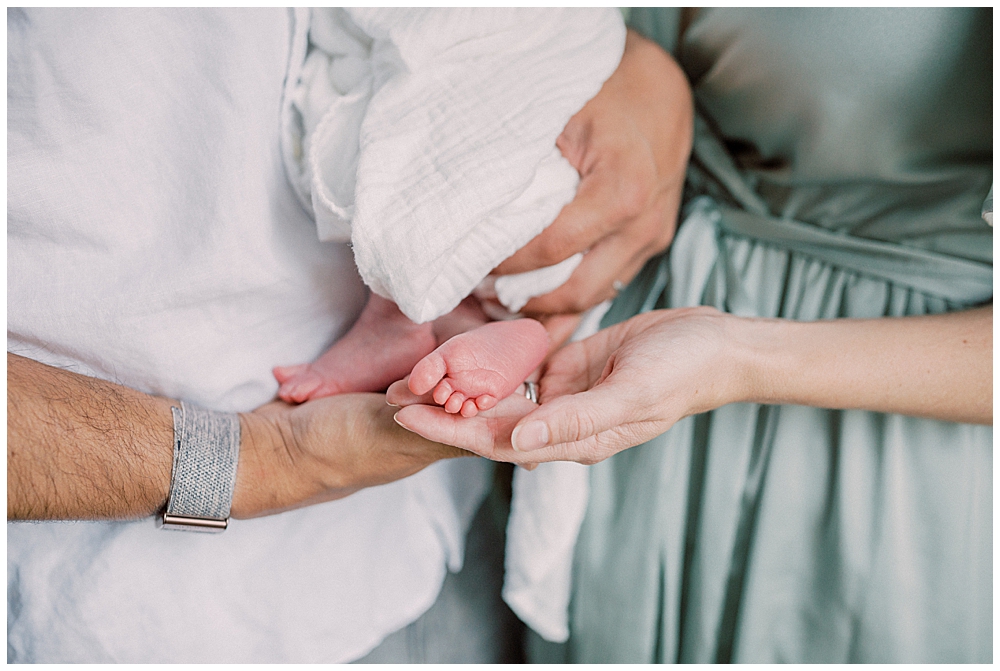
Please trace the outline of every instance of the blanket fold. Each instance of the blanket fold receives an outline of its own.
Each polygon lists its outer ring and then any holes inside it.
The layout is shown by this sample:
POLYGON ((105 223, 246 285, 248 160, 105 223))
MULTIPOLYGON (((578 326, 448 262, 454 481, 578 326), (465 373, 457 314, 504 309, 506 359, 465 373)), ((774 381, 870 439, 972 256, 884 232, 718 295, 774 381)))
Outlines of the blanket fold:
MULTIPOLYGON (((610 9, 348 9, 312 9, 311 45, 291 99, 298 123, 292 124, 290 176, 304 204, 315 214, 321 240, 351 241, 361 276, 373 291, 396 302, 404 314, 419 324, 449 312, 500 263, 542 231, 574 196, 579 176, 555 146, 556 140, 570 118, 598 91, 617 66, 624 47, 624 28, 619 12, 610 9)), ((498 293, 507 308, 516 311, 532 296, 549 292, 567 279, 580 257, 555 271, 523 279, 503 278, 498 293)))

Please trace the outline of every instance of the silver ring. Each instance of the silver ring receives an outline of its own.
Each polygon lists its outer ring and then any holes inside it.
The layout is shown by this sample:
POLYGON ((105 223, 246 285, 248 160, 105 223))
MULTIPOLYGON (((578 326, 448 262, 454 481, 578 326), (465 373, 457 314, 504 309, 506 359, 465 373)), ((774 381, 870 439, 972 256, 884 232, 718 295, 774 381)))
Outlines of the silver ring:
POLYGON ((524 388, 525 386, 524 393, 525 397, 530 401, 537 404, 538 402, 538 387, 537 383, 530 381, 524 381, 524 388))
POLYGON ((627 285, 619 280, 615 280, 612 284, 612 287, 616 293, 619 293, 625 289, 627 285))

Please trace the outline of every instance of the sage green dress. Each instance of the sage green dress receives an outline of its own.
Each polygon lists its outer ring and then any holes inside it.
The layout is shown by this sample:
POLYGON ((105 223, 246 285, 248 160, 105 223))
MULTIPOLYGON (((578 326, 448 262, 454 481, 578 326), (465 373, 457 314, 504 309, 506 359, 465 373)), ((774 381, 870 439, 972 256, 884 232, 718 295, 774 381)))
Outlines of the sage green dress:
MULTIPOLYGON (((740 404, 688 418, 657 439, 618 455, 592 468, 592 496, 575 555, 570 640, 563 651, 570 662, 989 662, 992 658, 992 428, 867 412, 740 404)), ((687 24, 672 10, 635 9, 629 23, 675 53, 692 82, 698 111, 684 222, 667 256, 651 262, 612 307, 606 325, 647 309, 705 304, 735 314, 806 320, 927 314, 956 310, 992 301, 992 231, 980 214, 992 182, 992 9, 702 9, 687 24)))

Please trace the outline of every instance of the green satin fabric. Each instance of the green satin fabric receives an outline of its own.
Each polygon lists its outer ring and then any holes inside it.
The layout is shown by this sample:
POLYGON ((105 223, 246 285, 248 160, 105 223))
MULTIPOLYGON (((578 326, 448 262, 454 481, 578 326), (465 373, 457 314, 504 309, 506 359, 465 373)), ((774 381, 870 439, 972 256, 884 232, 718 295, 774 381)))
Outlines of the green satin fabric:
MULTIPOLYGON (((591 468, 591 499, 576 551, 570 640, 560 654, 579 662, 935 662, 992 660, 992 428, 857 411, 738 404, 684 420, 662 436, 591 468)), ((605 325, 653 308, 711 305, 734 314, 806 320, 939 313, 992 300, 992 231, 979 216, 992 181, 992 10, 700 10, 678 41, 682 16, 670 10, 632 9, 629 23, 675 52, 694 85, 698 114, 685 220, 667 256, 652 261, 613 305, 605 325)))

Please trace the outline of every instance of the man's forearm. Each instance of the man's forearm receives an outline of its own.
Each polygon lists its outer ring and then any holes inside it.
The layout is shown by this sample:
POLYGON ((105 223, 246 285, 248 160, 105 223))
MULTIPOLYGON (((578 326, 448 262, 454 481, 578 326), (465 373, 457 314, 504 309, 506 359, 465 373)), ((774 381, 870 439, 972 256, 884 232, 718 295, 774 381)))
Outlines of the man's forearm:
POLYGON ((170 484, 173 449, 171 400, 152 396, 128 388, 45 365, 8 353, 8 443, 7 450, 8 520, 81 519, 129 519, 153 514, 165 504, 170 484))
MULTIPOLYGON (((51 367, 8 353, 8 520, 101 519, 132 519, 154 514, 165 506, 169 491, 173 458, 173 424, 170 408, 174 401, 51 367)), ((265 515, 347 496, 356 491, 406 477, 441 459, 470 455, 465 451, 427 441, 393 423, 394 409, 386 405, 384 396, 376 394, 341 394, 292 407, 277 401, 240 415, 241 447, 231 513, 236 519, 265 515)))

